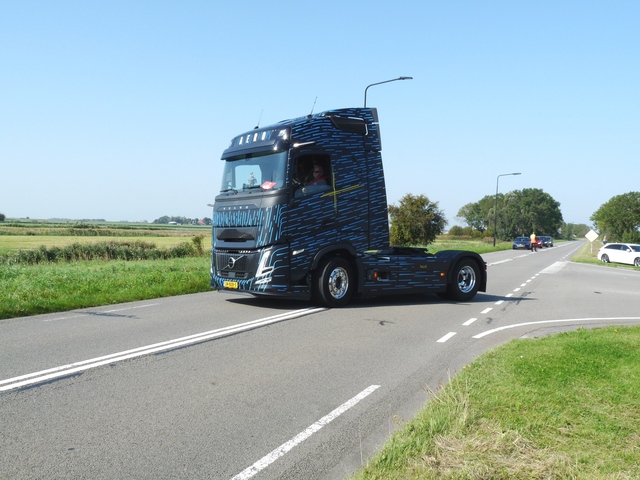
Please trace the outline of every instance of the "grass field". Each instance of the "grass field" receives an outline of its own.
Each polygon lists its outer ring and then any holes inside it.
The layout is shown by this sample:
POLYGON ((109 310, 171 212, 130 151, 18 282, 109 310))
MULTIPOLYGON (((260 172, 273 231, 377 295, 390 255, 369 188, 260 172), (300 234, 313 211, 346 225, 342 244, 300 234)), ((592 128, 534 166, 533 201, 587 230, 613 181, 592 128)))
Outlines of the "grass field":
MULTIPOLYGON (((0 235, 0 255, 14 252, 18 250, 35 249, 43 245, 50 247, 62 247, 70 245, 77 242, 84 243, 98 243, 104 241, 137 241, 142 240, 154 243, 159 247, 168 247, 173 246, 188 240, 189 236, 178 235, 166 236, 155 236, 151 235, 139 236, 73 236, 51 235, 0 235)), ((207 238, 203 243, 210 245, 211 241, 211 236, 210 232, 204 232, 207 238)))
POLYGON ((211 232, 210 227, 182 226, 156 226, 152 228, 147 225, 120 227, 116 224, 87 225, 44 223, 31 222, 26 225, 0 226, 0 256, 10 256, 22 251, 70 247, 77 243, 95 245, 111 242, 122 244, 137 242, 150 242, 160 251, 197 240, 202 253, 191 257, 133 261, 115 260, 100 260, 27 264, 0 264, 0 319, 70 310, 80 308, 206 291, 210 290, 209 281, 211 232))
POLYGON ((209 291, 209 256, 178 258, 163 260, 125 261, 88 261, 51 264, 4 266, 0 269, 0 319, 71 310, 75 309, 169 296, 209 291))
POLYGON ((393 435, 382 450, 355 476, 355 480, 384 479, 486 479, 501 480, 524 479, 640 479, 640 327, 625 328, 610 327, 602 329, 583 329, 539 339, 515 340, 484 355, 466 367, 430 399, 422 411, 393 435))
POLYGON ((195 225, 176 226, 162 225, 105 223, 91 224, 64 222, 48 222, 26 221, 21 222, 0 224, 0 255, 27 249, 35 249, 41 246, 52 247, 64 247, 76 242, 87 243, 97 243, 103 241, 131 241, 142 240, 155 243, 160 247, 169 247, 184 241, 190 237, 197 235, 209 238, 207 241, 210 245, 211 227, 195 225))

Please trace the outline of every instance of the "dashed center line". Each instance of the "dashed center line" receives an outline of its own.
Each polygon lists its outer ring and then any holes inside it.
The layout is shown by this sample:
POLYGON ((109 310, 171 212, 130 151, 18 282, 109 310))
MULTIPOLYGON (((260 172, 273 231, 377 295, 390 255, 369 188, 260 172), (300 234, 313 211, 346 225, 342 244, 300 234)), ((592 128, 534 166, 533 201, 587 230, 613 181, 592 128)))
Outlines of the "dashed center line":
POLYGON ((437 343, 443 343, 447 341, 451 338, 456 335, 456 332, 449 332, 438 340, 437 339, 437 343))

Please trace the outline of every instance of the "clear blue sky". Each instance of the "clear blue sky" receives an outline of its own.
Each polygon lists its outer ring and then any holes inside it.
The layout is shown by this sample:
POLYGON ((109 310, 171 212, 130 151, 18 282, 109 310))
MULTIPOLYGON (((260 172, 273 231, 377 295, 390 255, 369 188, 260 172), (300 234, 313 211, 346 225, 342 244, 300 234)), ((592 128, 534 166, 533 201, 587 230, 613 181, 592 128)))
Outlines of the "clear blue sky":
POLYGON ((320 2, 292 1, 14 1, 0 2, 0 213, 13 217, 151 221, 163 215, 207 217, 220 183, 221 153, 235 134, 284 119, 340 107, 361 106, 366 85, 400 76, 413 76, 414 80, 370 87, 366 103, 379 109, 389 204, 408 194, 423 194, 440 205, 451 226, 464 223, 455 217, 461 206, 495 193, 497 175, 520 171, 522 176, 500 177, 500 193, 538 187, 559 202, 565 222, 591 224, 588 217, 613 196, 640 190, 640 1, 627 1, 362 1, 328 0, 320 2))

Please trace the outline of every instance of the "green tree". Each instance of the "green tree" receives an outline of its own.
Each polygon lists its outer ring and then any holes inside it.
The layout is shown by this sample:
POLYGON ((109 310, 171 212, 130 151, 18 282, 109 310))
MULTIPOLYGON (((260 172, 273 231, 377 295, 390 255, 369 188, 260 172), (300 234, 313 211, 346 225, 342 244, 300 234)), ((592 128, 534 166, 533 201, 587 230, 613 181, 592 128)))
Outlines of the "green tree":
POLYGON ((6 217, 5 216, 3 213, 0 213, 0 222, 4 222, 6 217))
POLYGON ((500 215, 500 219, 502 227, 498 229, 498 236, 503 239, 509 238, 520 235, 527 235, 533 232, 540 235, 558 236, 558 230, 564 225, 559 203, 541 189, 524 189, 520 191, 509 192, 504 198, 504 216, 500 215))
POLYGON ((625 194, 619 195, 613 197, 599 208, 590 218, 594 222, 594 226, 599 232, 607 235, 610 240, 617 241, 640 242, 640 234, 639 230, 640 224, 640 192, 630 192, 625 194))
POLYGON ((559 229, 564 226, 559 203, 541 189, 525 189, 502 194, 485 196, 479 202, 467 204, 460 209, 457 216, 464 219, 470 227, 480 232, 486 232, 493 235, 494 226, 496 229, 496 237, 503 240, 507 240, 519 235, 528 235, 534 231, 538 234, 558 237, 559 229))
POLYGON ((443 233, 447 223, 444 214, 438 207, 438 202, 432 202, 424 195, 415 196, 408 194, 400 199, 399 206, 389 205, 389 214, 391 221, 390 233, 391 245, 427 245, 434 242, 437 236, 443 233))
POLYGON ((474 203, 469 203, 460 208, 456 216, 464 219, 469 227, 480 230, 485 227, 484 221, 485 219, 480 208, 480 204, 478 202, 474 203))
MULTIPOLYGON (((493 228, 494 220, 494 212, 496 197, 489 195, 484 197, 478 202, 466 204, 457 212, 457 217, 464 218, 468 226, 480 232, 484 232, 493 228)), ((499 193, 498 198, 499 204, 502 204, 504 196, 499 193)))

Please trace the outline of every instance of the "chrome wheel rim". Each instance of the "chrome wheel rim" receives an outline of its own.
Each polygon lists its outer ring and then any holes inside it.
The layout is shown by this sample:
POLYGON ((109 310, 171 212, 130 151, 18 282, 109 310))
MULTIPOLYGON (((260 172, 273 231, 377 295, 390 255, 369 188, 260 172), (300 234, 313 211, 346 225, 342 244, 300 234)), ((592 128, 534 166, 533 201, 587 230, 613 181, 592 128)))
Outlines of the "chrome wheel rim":
POLYGON ((476 277, 475 270, 470 266, 463 266, 458 273, 457 278, 457 282, 459 290, 463 293, 467 293, 472 292, 474 288, 476 283, 476 277))
POLYGON ((349 278, 347 273, 345 269, 340 266, 332 271, 330 275, 328 284, 329 288, 329 292, 334 299, 340 299, 345 296, 348 290, 349 286, 349 278))

